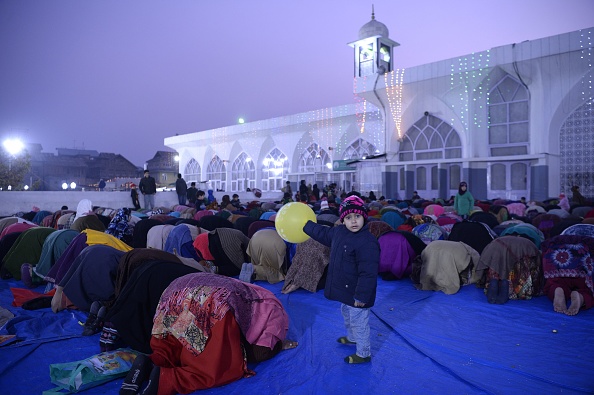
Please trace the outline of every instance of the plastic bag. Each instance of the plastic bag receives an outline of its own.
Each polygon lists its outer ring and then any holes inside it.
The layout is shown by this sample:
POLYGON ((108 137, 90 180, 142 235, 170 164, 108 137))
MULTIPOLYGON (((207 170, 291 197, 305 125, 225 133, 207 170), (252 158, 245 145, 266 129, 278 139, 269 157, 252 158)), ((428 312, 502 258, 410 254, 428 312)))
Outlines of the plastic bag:
POLYGON ((43 395, 60 394, 70 393, 82 391, 102 384, 109 381, 125 376, 130 369, 135 359, 140 353, 130 349, 117 349, 117 350, 100 353, 83 360, 73 362, 50 364, 50 374, 51 382, 59 387, 43 392, 43 395))

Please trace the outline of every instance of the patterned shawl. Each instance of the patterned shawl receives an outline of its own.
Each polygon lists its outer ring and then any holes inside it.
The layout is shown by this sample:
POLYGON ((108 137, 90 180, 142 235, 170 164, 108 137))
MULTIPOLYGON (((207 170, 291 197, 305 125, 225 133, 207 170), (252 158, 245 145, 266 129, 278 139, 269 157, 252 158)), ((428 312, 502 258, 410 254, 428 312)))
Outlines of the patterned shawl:
POLYGON ((572 235, 587 236, 593 238, 594 238, 594 225, 585 223, 581 223, 583 224, 575 224, 565 229, 561 234, 566 235, 572 235))
MULTIPOLYGON (((286 275, 284 285, 282 289, 282 293, 289 293, 300 288, 307 290, 314 293, 319 289, 320 283, 324 276, 325 269, 329 263, 330 248, 311 238, 301 243, 297 244, 296 251, 286 275)), ((323 282, 320 287, 323 288, 323 282)))
POLYGON ((592 256, 594 253, 594 238, 586 236, 560 235, 547 240, 542 243, 543 259, 544 278, 576 277, 581 277, 585 279, 586 284, 594 295, 594 260, 592 256))
POLYGON ((129 222, 131 211, 129 208, 120 208, 116 214, 110 222, 107 229, 105 233, 109 234, 121 240, 125 237, 132 237, 133 228, 130 226, 129 222))
POLYGON ((203 273, 197 273, 181 277, 173 281, 162 294, 159 304, 156 310, 152 332, 153 336, 163 338, 170 334, 176 337, 185 348, 196 355, 203 351, 210 336, 212 329, 216 323, 222 320, 228 311, 232 311, 243 334, 246 335, 250 329, 255 303, 260 301, 260 297, 252 288, 240 281, 228 277, 203 273))

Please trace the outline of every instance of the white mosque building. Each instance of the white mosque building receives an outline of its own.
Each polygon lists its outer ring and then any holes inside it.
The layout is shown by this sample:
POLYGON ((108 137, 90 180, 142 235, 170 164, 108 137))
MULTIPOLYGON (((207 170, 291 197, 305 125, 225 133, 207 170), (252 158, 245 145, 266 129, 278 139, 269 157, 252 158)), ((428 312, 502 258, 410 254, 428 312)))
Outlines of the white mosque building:
POLYGON ((296 188, 300 180, 320 186, 335 183, 346 191, 355 190, 395 199, 409 199, 415 190, 424 198, 446 198, 456 193, 461 180, 467 181, 474 196, 479 199, 521 199, 545 200, 578 185, 584 196, 594 197, 594 123, 592 77, 594 28, 489 49, 464 56, 404 69, 394 69, 392 53, 399 44, 389 38, 387 27, 375 19, 373 13, 370 21, 360 28, 357 40, 349 44, 353 49, 355 103, 297 114, 164 138, 164 144, 180 153, 180 171, 186 181, 209 182, 209 188, 232 193, 258 188, 265 192, 279 193, 287 180, 296 188))

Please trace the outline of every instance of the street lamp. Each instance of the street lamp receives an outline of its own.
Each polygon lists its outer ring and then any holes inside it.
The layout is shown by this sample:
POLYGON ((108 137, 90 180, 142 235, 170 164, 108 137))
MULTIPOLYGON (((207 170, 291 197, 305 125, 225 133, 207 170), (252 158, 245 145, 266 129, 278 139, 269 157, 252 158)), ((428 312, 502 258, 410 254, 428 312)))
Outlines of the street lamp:
POLYGON ((78 185, 74 182, 71 182, 69 185, 68 183, 64 181, 61 185, 63 190, 65 191, 70 187, 73 191, 76 187, 78 185))
POLYGON ((179 173, 179 165, 180 157, 179 155, 175 155, 174 158, 175 163, 176 161, 177 173, 179 173))
POLYGON ((18 139, 8 139, 3 142, 3 145, 6 150, 9 154, 9 172, 11 171, 12 161, 12 160, 16 154, 17 155, 24 147, 23 143, 18 139))

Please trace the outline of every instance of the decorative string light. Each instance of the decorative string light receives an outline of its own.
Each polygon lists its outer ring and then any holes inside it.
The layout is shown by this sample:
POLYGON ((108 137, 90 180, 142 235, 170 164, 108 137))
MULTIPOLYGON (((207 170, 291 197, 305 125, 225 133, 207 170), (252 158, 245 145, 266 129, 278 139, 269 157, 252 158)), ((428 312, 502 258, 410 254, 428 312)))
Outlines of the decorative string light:
POLYGON ((403 82, 405 69, 397 69, 392 72, 384 74, 384 79, 389 105, 390 112, 394 123, 398 140, 402 140, 403 136, 401 127, 402 113, 402 102, 403 82))
MULTIPOLYGON (((474 128, 481 128, 485 109, 484 103, 488 104, 488 89, 482 88, 489 86, 488 70, 490 63, 490 49, 480 53, 473 53, 466 57, 460 58, 451 64, 450 77, 451 91, 459 90, 459 100, 454 100, 451 105, 452 110, 464 127, 465 130, 469 131, 471 121, 474 128)), ((451 118, 451 125, 455 125, 455 118, 451 118)))
POLYGON ((582 89, 582 102, 588 102, 592 100, 592 42, 591 38, 593 33, 589 30, 588 31, 580 30, 580 38, 581 58, 587 65, 588 72, 584 76, 581 81, 582 89))
MULTIPOLYGON (((357 115, 356 116, 358 128, 361 134, 363 134, 365 130, 366 117, 367 111, 367 100, 360 96, 355 93, 354 95, 357 106, 356 107, 356 111, 357 115)), ((363 87, 365 92, 369 90, 367 86, 367 75, 362 78, 363 83, 363 87)), ((354 77, 354 92, 359 92, 357 84, 358 84, 358 78, 354 77)))

